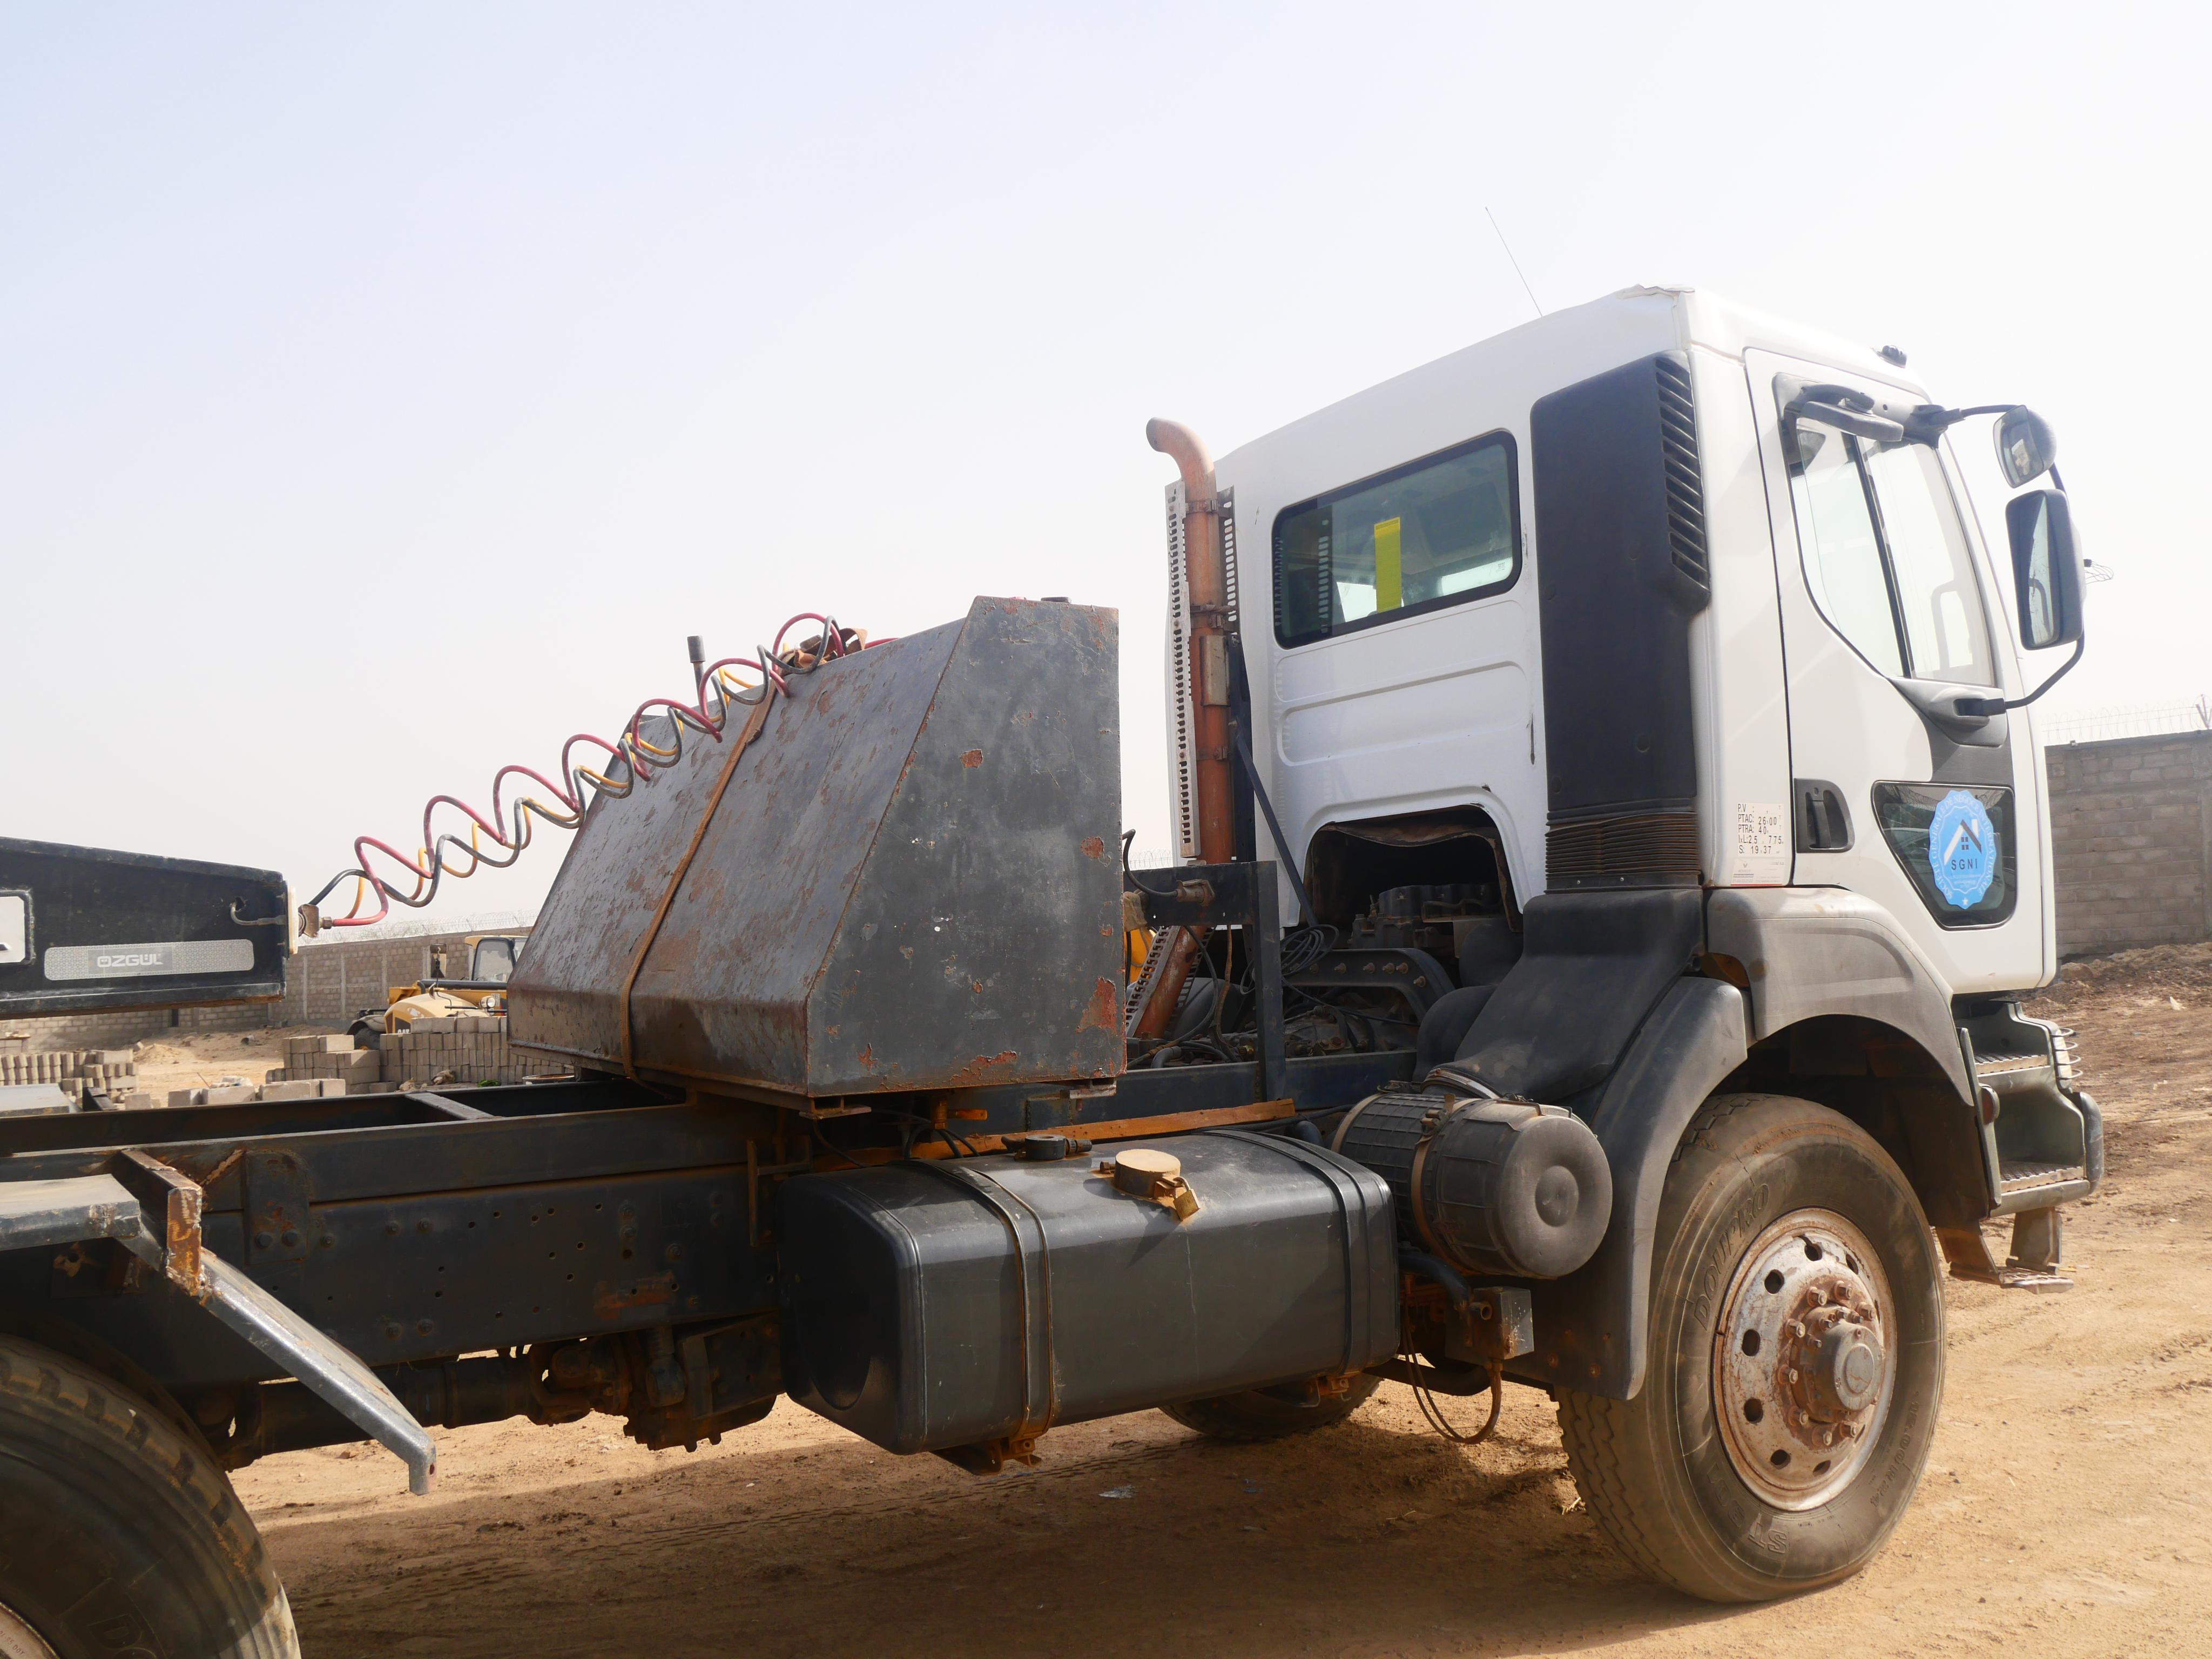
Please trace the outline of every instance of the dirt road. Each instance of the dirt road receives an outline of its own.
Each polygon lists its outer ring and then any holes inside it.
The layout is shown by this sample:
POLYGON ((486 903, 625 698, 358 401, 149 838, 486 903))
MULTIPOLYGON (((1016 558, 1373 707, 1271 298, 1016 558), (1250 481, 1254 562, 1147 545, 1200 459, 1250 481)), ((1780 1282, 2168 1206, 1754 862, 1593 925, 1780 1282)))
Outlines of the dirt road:
POLYGON ((1204 1443, 1156 1413, 1054 1432, 1039 1471, 980 1482, 932 1458, 893 1459, 786 1405, 764 1424, 699 1455, 642 1452, 603 1418, 557 1431, 504 1425, 446 1433, 442 1492, 410 1501, 390 1459, 353 1449, 276 1457, 238 1477, 289 1583, 308 1656, 965 1656, 969 1655, 1445 1656, 1585 1650, 1658 1655, 1900 1656, 2014 1651, 2050 1656, 2212 1652, 2212 948, 2149 953, 2062 985, 2051 1006, 2078 1030, 2110 1132, 2111 1176, 2102 1194, 2071 1212, 2072 1292, 2051 1297, 1951 1284, 1948 1395, 1928 1479, 1887 1553, 1857 1581, 1786 1605, 1715 1609, 1647 1584, 1614 1554, 1576 1503, 1547 1401, 1516 1389, 1498 1443, 1468 1452, 1439 1442, 1393 1384, 1346 1426, 1306 1442, 1249 1449, 1204 1443))

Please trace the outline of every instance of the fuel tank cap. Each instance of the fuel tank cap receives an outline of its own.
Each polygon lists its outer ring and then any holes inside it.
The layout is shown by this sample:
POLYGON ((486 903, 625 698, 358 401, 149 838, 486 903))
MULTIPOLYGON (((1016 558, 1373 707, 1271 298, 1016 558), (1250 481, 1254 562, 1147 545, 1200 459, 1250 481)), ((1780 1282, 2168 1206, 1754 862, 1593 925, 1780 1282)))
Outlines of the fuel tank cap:
POLYGON ((1157 1184, 1180 1176, 1182 1170, 1179 1158, 1156 1149, 1140 1147, 1121 1151, 1113 1159, 1113 1180, 1119 1189, 1137 1196, 1152 1196, 1157 1184))

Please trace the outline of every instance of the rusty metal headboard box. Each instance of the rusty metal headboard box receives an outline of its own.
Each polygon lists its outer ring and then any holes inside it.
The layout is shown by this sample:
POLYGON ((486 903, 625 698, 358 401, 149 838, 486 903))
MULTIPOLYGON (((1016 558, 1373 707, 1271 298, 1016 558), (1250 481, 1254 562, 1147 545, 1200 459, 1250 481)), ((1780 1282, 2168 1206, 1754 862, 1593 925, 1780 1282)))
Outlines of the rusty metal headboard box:
POLYGON ((511 1039, 593 1068, 810 1097, 1109 1077, 1122 1069, 1117 619, 1110 609, 978 598, 965 619, 824 663, 748 724, 735 712, 719 741, 692 736, 677 762, 622 797, 592 805, 559 872, 509 995, 511 1039))

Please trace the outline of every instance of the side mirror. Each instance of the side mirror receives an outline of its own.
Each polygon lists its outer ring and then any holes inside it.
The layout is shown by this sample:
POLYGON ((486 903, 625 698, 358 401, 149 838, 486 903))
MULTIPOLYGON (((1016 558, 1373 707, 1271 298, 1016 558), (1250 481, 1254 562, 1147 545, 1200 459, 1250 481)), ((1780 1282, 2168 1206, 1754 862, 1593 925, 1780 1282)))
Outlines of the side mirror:
POLYGON ((2056 459, 2056 438, 2048 422, 2025 406, 2016 406, 2006 411, 1995 426, 1995 441, 2001 466, 2011 487, 2019 489, 2052 468, 2056 459))
POLYGON ((2081 566, 2067 495, 2055 489, 2042 489, 2013 498, 2007 505, 2006 516, 2013 559, 2021 645, 2030 650, 2078 642, 2082 634, 2081 566))

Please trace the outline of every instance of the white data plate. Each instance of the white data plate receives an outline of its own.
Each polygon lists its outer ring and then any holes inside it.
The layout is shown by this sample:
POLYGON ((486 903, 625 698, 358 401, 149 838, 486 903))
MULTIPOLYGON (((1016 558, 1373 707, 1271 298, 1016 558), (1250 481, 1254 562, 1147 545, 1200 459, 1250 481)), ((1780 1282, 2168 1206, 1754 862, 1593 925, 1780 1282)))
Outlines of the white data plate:
POLYGON ((51 946, 45 952, 45 976, 50 982, 177 975, 245 972, 253 968, 253 945, 248 939, 228 939, 119 944, 89 946, 51 946))

